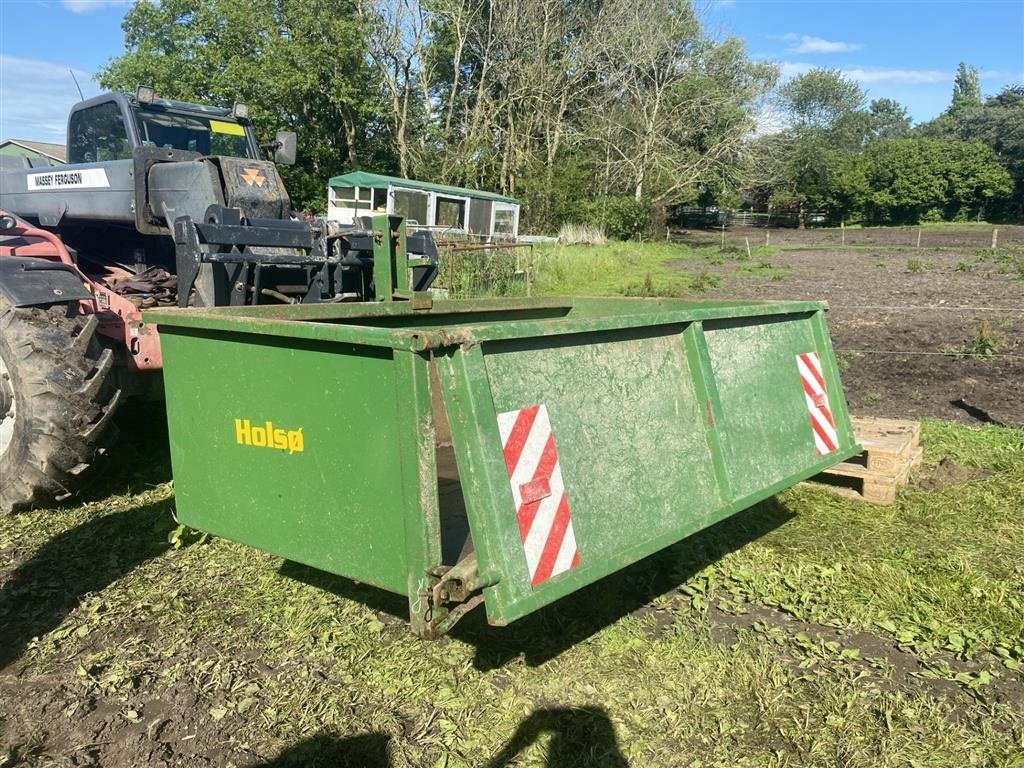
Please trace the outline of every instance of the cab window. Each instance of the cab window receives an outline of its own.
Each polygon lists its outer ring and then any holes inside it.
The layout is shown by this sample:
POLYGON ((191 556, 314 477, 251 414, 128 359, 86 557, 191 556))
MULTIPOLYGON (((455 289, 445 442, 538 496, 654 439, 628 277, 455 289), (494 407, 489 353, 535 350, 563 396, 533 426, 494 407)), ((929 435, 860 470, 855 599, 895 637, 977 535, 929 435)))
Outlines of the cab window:
POLYGON ((223 155, 237 157, 254 158, 245 129, 242 125, 226 117, 214 118, 196 114, 183 114, 160 109, 140 108, 135 111, 138 134, 141 145, 194 152, 204 155, 223 155))
POLYGON ((107 102, 75 112, 71 117, 69 127, 69 163, 100 162, 131 158, 132 154, 128 138, 127 130, 117 102, 107 102))

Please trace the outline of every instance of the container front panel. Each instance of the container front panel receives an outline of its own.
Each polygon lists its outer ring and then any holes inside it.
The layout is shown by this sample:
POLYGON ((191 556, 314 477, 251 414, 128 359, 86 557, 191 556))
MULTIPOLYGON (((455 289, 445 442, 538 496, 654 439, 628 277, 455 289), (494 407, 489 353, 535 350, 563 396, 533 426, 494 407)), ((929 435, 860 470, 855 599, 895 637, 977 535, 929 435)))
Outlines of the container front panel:
POLYGON ((164 375, 178 517, 183 523, 302 563, 401 593, 406 591, 404 522, 394 365, 391 350, 263 336, 161 328, 161 343, 166 364, 164 375))
MULTIPOLYGON (((502 456, 507 479, 501 484, 484 553, 505 576, 486 601, 493 620, 507 621, 614 571, 698 527, 700 519, 722 506, 705 432, 704 402, 698 398, 681 337, 681 326, 657 327, 485 344, 483 357, 497 423, 487 434, 485 450, 502 456)), ((481 510, 476 522, 489 512, 481 510)))
POLYGON ((705 322, 704 329, 715 383, 720 398, 723 417, 718 425, 732 496, 741 499, 803 472, 829 453, 847 452, 854 444, 845 434, 846 412, 840 382, 832 380, 825 365, 822 376, 826 385, 826 393, 811 410, 803 378, 817 379, 809 369, 816 362, 830 363, 831 350, 819 350, 814 331, 815 317, 809 313, 771 318, 755 318, 705 322), (814 427, 827 430, 827 410, 835 423, 829 451, 820 455, 814 427))

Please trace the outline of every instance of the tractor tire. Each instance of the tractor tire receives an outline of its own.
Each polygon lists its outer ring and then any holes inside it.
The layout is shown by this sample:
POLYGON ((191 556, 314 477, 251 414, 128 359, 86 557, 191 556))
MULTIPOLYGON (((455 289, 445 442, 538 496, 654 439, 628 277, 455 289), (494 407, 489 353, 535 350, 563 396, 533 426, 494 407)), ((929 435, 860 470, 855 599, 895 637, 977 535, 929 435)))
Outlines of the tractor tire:
POLYGON ((113 350, 101 346, 96 336, 98 321, 94 315, 80 315, 69 305, 54 305, 47 308, 15 308, 0 297, 0 515, 62 502, 80 489, 90 470, 117 436, 112 418, 122 396, 113 376, 113 350))

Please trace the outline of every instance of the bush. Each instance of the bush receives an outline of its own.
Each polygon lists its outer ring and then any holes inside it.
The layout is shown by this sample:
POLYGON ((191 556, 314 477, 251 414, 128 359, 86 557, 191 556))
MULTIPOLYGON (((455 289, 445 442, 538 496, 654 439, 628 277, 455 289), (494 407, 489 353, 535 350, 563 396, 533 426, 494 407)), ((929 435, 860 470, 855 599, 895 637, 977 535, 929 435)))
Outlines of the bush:
POLYGON ((637 239, 647 233, 650 227, 651 219, 650 204, 646 201, 638 201, 631 197, 602 197, 583 206, 583 217, 586 222, 600 226, 608 237, 619 240, 637 239))

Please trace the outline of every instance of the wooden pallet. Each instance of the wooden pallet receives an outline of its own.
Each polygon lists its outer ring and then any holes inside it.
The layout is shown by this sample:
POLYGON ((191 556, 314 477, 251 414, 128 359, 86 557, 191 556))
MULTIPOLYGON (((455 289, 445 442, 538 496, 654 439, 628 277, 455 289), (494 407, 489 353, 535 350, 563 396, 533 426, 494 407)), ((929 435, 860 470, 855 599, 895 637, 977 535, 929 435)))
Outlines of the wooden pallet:
POLYGON ((825 486, 839 494, 878 504, 890 504, 894 502, 898 486, 907 484, 911 470, 921 462, 923 451, 919 445, 920 427, 918 422, 868 417, 851 417, 855 438, 864 448, 861 454, 834 466, 812 478, 812 482, 825 486))
POLYGON ((849 462, 859 464, 869 471, 885 475, 897 475, 912 457, 913 452, 919 448, 920 422, 870 417, 851 417, 855 440, 865 449, 858 457, 851 458, 849 462))

